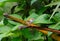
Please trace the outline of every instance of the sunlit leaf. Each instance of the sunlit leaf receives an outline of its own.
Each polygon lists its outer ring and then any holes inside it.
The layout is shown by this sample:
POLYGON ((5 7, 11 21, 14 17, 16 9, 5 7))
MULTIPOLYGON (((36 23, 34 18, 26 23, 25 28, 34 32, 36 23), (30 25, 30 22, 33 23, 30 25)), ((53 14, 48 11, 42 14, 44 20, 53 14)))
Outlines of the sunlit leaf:
POLYGON ((35 2, 38 0, 32 0, 31 3, 31 5, 35 2))
POLYGON ((7 32, 9 33, 0 34, 0 41, 3 40, 1 39, 12 35, 14 34, 12 33, 7 32))
POLYGON ((12 31, 11 30, 11 28, 7 26, 0 26, 0 33, 4 33, 12 31))
POLYGON ((0 26, 4 26, 3 20, 0 21, 0 26))
POLYGON ((28 18, 25 20, 34 19, 35 20, 38 16, 35 12, 32 12, 28 18))
POLYGON ((0 0, 0 2, 3 2, 7 0, 5 0, 0 0))
POLYGON ((49 24, 53 23, 53 22, 48 20, 49 16, 48 14, 44 14, 42 15, 41 15, 36 19, 35 20, 33 23, 38 24, 38 23, 49 24))
POLYGON ((59 23, 52 25, 49 26, 49 28, 56 29, 56 30, 60 30, 60 21, 59 23))
POLYGON ((16 26, 12 28, 12 31, 16 31, 15 30, 19 29, 20 26, 23 26, 23 24, 17 24, 16 26))
MULTIPOLYGON (((13 25, 15 25, 20 24, 20 23, 12 21, 13 20, 8 20, 9 23, 13 25)), ((17 14, 13 14, 11 16, 15 17, 16 18, 21 19, 23 18, 19 15, 17 14)))
POLYGON ((58 2, 53 2, 45 6, 47 7, 48 6, 59 5, 60 5, 60 1, 56 1, 58 2))
POLYGON ((17 3, 15 2, 6 2, 3 8, 4 10, 4 12, 8 13, 12 13, 11 12, 12 7, 17 5, 17 3))

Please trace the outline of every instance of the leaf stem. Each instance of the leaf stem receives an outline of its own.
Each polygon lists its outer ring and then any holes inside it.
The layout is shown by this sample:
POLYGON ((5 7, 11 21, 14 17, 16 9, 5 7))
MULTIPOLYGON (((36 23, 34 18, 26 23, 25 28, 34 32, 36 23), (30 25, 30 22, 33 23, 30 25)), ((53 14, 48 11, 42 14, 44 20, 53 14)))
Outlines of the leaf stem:
POLYGON ((51 20, 54 15, 55 14, 57 10, 60 5, 57 5, 52 14, 50 18, 48 19, 51 20))

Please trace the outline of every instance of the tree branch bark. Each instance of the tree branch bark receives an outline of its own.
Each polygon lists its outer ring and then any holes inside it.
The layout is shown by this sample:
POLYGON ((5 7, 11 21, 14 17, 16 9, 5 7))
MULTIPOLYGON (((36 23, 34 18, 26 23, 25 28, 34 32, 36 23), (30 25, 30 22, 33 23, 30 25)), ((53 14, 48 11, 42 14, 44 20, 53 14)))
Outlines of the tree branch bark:
POLYGON ((4 16, 10 19, 23 24, 28 26, 30 28, 35 28, 39 30, 39 31, 43 31, 42 30, 46 32, 47 31, 49 31, 60 34, 60 31, 58 30, 53 29, 44 27, 41 27, 34 24, 32 24, 26 21, 16 18, 7 14, 4 14, 4 16))

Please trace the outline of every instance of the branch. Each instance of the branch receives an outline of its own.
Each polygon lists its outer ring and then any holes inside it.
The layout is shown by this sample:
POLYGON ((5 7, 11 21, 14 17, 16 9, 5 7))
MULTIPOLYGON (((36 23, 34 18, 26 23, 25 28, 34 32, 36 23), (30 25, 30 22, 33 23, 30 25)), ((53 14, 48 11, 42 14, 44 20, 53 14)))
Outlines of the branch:
POLYGON ((44 27, 43 28, 38 26, 34 24, 32 24, 26 21, 16 18, 7 14, 4 14, 4 16, 10 19, 23 24, 28 26, 30 28, 35 28, 39 30, 51 31, 52 32, 60 34, 60 31, 58 30, 53 29, 44 27))

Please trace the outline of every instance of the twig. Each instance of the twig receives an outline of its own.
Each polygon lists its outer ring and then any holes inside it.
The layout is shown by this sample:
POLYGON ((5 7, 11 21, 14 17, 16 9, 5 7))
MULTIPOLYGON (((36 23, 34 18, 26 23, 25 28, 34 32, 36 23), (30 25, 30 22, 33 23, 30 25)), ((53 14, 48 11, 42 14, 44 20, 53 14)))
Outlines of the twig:
POLYGON ((30 24, 30 23, 20 19, 14 17, 7 14, 4 14, 4 16, 10 19, 23 24, 28 26, 30 28, 35 28, 39 30, 51 31, 52 32, 60 34, 60 31, 58 30, 53 29, 44 27, 40 27, 34 24, 30 24))

